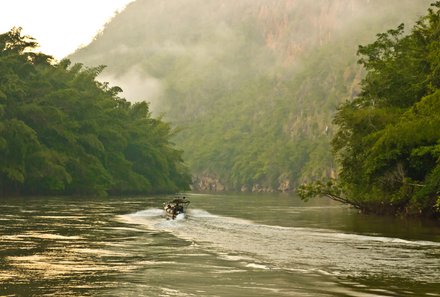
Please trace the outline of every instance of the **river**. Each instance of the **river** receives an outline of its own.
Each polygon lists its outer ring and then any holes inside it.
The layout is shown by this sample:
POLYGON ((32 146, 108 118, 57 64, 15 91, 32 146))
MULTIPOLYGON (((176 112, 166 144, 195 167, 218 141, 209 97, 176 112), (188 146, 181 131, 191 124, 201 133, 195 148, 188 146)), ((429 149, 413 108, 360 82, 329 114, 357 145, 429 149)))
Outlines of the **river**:
POLYGON ((293 196, 268 194, 260 195, 213 195, 189 194, 191 202, 188 213, 173 220, 164 220, 160 207, 167 197, 62 198, 58 197, 30 198, 0 198, 0 296, 254 296, 440 296, 440 227, 438 222, 361 215, 352 209, 325 199, 318 199, 305 203, 293 196))

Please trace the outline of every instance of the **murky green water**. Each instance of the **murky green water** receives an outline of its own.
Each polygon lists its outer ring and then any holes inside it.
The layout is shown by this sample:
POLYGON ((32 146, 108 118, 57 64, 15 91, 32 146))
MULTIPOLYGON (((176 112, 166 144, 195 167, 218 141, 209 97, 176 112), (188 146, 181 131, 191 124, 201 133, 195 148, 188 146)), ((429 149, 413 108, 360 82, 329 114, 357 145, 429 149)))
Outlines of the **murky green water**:
POLYGON ((438 222, 426 222, 358 215, 351 209, 323 200, 302 203, 297 198, 280 195, 239 196, 229 195, 191 195, 190 212, 184 217, 171 222, 164 219, 160 207, 166 197, 85 199, 71 198, 18 198, 0 199, 0 296, 287 296, 440 296, 440 228, 438 222))

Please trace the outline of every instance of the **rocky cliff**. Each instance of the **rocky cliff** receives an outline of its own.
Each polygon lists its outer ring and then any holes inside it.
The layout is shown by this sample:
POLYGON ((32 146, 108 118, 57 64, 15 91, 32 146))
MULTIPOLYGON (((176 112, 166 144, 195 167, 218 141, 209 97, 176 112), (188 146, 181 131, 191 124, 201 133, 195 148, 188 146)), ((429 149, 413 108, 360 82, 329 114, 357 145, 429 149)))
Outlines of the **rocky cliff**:
POLYGON ((185 152, 185 158, 195 176, 205 176, 208 180, 203 181, 202 189, 211 190, 214 184, 217 191, 220 179, 221 188, 236 190, 247 189, 292 190, 298 182, 336 173, 328 143, 333 132, 332 117, 339 103, 354 97, 360 92, 359 82, 364 72, 356 62, 357 46, 374 40, 376 34, 395 27, 402 22, 411 23, 426 11, 430 1, 398 0, 272 0, 136 0, 111 21, 90 45, 77 51, 71 58, 89 65, 108 65, 101 79, 120 85, 130 100, 148 99, 155 114, 164 113, 164 118, 182 129, 174 140, 185 152))

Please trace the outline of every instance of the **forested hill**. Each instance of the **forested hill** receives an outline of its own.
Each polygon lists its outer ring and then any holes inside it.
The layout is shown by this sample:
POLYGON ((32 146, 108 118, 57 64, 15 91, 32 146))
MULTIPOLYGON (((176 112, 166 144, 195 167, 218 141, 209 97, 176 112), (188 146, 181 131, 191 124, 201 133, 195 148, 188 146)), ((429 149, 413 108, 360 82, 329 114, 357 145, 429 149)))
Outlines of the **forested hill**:
POLYGON ((337 180, 329 179, 301 185, 298 189, 299 196, 305 199, 317 195, 324 195, 336 200, 350 204, 364 212, 384 214, 440 217, 440 51, 440 1, 437 1, 415 25, 406 30, 403 24, 396 28, 380 34, 374 42, 359 48, 360 62, 367 71, 362 83, 362 91, 355 99, 340 105, 334 119, 338 130, 332 141, 332 146, 342 172, 337 180))
POLYGON ((160 120, 151 117, 147 102, 132 104, 117 95, 122 89, 94 80, 103 67, 85 68, 80 64, 71 65, 69 59, 56 63, 50 56, 34 52, 37 44, 33 38, 21 35, 21 29, 15 28, 0 37, 0 195, 26 195, 59 194, 82 195, 168 193, 188 189, 190 178, 183 164, 180 151, 175 149, 170 140, 172 131, 169 125, 160 120))
POLYGON ((218 190, 226 189, 262 191, 267 190, 290 190, 300 181, 336 174, 329 143, 333 134, 332 119, 338 104, 356 96, 360 90, 359 83, 363 76, 362 67, 357 64, 356 52, 359 44, 365 44, 374 40, 377 33, 396 27, 403 22, 411 24, 427 11, 430 1, 420 0, 313 0, 238 0, 137 0, 113 18, 90 45, 77 51, 71 58, 91 66, 108 65, 101 78, 121 86, 127 91, 126 96, 134 100, 145 99, 151 101, 154 114, 165 113, 165 118, 184 130, 174 139, 185 152, 184 157, 195 176, 202 177, 195 183, 205 189, 218 190))

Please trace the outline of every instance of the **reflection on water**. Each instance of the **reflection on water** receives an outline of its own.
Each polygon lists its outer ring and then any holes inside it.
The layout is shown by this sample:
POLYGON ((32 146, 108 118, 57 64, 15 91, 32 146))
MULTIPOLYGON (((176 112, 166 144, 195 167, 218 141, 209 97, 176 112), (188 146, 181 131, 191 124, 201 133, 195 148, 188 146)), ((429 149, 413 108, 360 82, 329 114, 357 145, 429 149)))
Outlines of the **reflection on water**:
POLYGON ((192 195, 190 211, 176 220, 165 220, 159 207, 166 198, 135 198, 79 199, 67 198, 3 199, 0 208, 0 296, 261 296, 440 296, 440 228, 433 223, 358 215, 351 209, 325 201, 313 201, 306 205, 294 197, 282 196, 238 196, 192 195))

